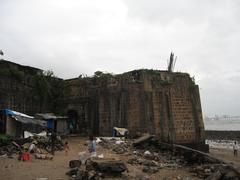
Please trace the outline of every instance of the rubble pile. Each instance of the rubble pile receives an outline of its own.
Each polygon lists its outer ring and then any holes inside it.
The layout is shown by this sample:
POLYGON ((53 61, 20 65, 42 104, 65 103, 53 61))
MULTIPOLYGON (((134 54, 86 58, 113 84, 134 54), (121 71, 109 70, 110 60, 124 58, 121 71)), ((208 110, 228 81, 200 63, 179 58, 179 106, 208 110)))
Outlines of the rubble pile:
POLYGON ((127 169, 125 164, 120 160, 116 160, 112 158, 92 158, 88 160, 87 159, 86 165, 86 169, 89 171, 94 170, 94 171, 102 173, 106 175, 120 176, 121 174, 122 173, 127 169))
POLYGON ((128 158, 126 162, 133 166, 142 167, 142 172, 150 174, 157 173, 161 169, 166 168, 175 169, 185 167, 190 170, 193 175, 199 178, 208 179, 236 179, 240 179, 240 174, 230 165, 228 165, 222 161, 215 158, 206 153, 195 150, 184 146, 172 144, 165 143, 161 142, 151 135, 147 134, 132 142, 127 140, 122 143, 115 143, 118 142, 114 139, 103 139, 100 143, 103 147, 111 149, 118 154, 126 154, 128 158))
POLYGON ((8 145, 7 145, 0 147, 0 156, 7 156, 5 155, 10 156, 13 155, 11 154, 17 153, 18 149, 17 147, 11 144, 10 144, 8 145))
MULTIPOLYGON (((14 140, 10 140, 2 146, 0 146, 0 156, 12 156, 12 155, 17 153, 20 151, 28 150, 30 144, 34 142, 36 145, 38 150, 38 154, 36 154, 35 158, 40 159, 52 159, 52 157, 50 156, 44 156, 41 154, 46 154, 51 152, 52 150, 52 138, 49 136, 39 136, 35 135, 27 138, 18 139, 14 140)), ((63 144, 60 138, 56 138, 53 143, 54 151, 59 151, 63 150, 63 144)))
MULTIPOLYGON (((151 149, 151 151, 155 151, 154 153, 150 153, 150 151, 145 151, 144 156, 145 158, 157 160, 157 159, 154 155, 159 158, 158 163, 160 163, 160 166, 156 166, 159 168, 153 168, 156 167, 152 164, 147 164, 143 169, 144 172, 154 173, 159 169, 166 167, 170 167, 174 168, 184 166, 190 168, 190 172, 192 172, 196 177, 210 180, 214 179, 215 180, 240 179, 240 174, 233 166, 229 165, 224 162, 213 157, 208 154, 183 146, 179 145, 163 143, 155 139, 152 136, 148 135, 135 141, 133 145, 136 149, 140 148, 142 149, 147 147, 147 149, 151 149), (165 154, 160 154, 163 153, 165 154)), ((136 162, 136 160, 131 160, 132 162, 136 162)), ((140 161, 140 163, 145 164, 140 161)), ((137 162, 139 163, 139 159, 137 162)))
POLYGON ((144 150, 145 149, 138 150, 134 150, 133 152, 133 156, 129 159, 128 159, 127 163, 133 165, 142 165, 143 167, 142 171, 148 173, 155 173, 159 171, 160 169, 165 168, 175 169, 178 167, 184 166, 183 165, 184 161, 183 161, 178 157, 174 157, 169 153, 162 153, 155 150, 154 152, 152 148, 152 152, 144 150))
POLYGON ((4 143, 3 142, 0 146, 0 156, 10 156, 8 157, 12 156, 12 155, 17 153, 20 149, 20 148, 23 144, 31 142, 32 140, 28 138, 24 139, 18 139, 16 140, 10 139, 4 143))
POLYGON ((154 136, 150 135, 147 134, 147 135, 140 138, 134 141, 128 139, 123 141, 120 140, 116 138, 111 138, 107 139, 105 138, 101 138, 101 141, 98 143, 105 148, 111 149, 111 150, 117 154, 124 154, 124 156, 129 158, 125 161, 129 164, 134 166, 138 166, 138 165, 142 166, 142 171, 146 173, 150 173, 150 174, 158 172, 161 168, 173 168, 180 167, 183 162, 180 158, 173 157, 170 151, 161 152, 154 144, 154 136))
POLYGON ((123 177, 122 173, 127 170, 127 168, 125 164, 120 160, 116 160, 111 158, 101 158, 93 157, 89 159, 88 159, 85 164, 81 164, 81 161, 77 160, 73 160, 69 162, 69 167, 71 168, 66 174, 70 176, 73 180, 89 180, 87 179, 95 180, 108 178, 110 179, 115 178, 119 178, 123 177))
POLYGON ((124 139, 118 138, 108 138, 110 139, 104 138, 100 138, 99 143, 97 144, 99 144, 103 147, 107 149, 112 149, 112 151, 113 151, 117 154, 124 154, 130 151, 131 143, 131 142, 129 139, 128 141, 124 139))
POLYGON ((73 160, 69 161, 69 167, 72 168, 79 168, 81 166, 82 162, 79 160, 73 160))
MULTIPOLYGON (((50 153, 51 152, 52 144, 52 138, 49 136, 34 136, 32 139, 33 142, 34 140, 37 141, 37 144, 40 149, 43 149, 50 153)), ((63 144, 60 138, 56 138, 54 141, 53 145, 54 144, 53 148, 54 146, 54 151, 62 151, 63 149, 63 144)))
POLYGON ((224 180, 233 179, 235 180, 240 179, 239 177, 239 173, 230 166, 228 165, 216 164, 214 165, 204 165, 192 167, 192 168, 190 171, 196 176, 205 179, 210 180, 214 179, 215 180, 219 179, 224 180))

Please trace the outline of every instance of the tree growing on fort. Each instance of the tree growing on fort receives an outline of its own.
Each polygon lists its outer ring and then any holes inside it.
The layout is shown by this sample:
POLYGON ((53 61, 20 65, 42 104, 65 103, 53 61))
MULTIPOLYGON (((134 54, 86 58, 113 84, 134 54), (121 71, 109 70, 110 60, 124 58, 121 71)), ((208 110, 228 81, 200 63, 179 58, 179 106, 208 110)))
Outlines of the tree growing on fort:
POLYGON ((47 109, 51 109, 54 112, 58 111, 56 109, 57 105, 64 94, 64 84, 62 83, 62 79, 57 78, 52 71, 48 70, 49 71, 45 71, 41 74, 39 74, 35 75, 34 82, 35 82, 34 87, 35 100, 39 102, 40 108, 40 112, 44 111, 44 107, 47 106, 47 109))
POLYGON ((99 71, 97 71, 94 73, 94 77, 97 78, 103 78, 103 79, 112 77, 114 75, 111 73, 99 71))
POLYGON ((99 71, 97 71, 94 73, 93 80, 94 84, 99 84, 97 85, 103 86, 107 85, 108 80, 112 78, 113 76, 113 74, 111 73, 99 71))

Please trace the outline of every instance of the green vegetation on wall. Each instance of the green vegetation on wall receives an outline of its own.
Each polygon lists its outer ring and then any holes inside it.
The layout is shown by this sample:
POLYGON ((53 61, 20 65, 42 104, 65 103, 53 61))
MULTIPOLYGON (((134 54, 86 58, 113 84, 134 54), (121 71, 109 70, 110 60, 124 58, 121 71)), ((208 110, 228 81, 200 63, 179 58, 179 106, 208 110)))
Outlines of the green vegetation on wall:
POLYGON ((94 74, 94 78, 108 79, 109 78, 113 77, 113 74, 111 73, 99 71, 96 71, 94 74))
POLYGON ((0 71, 0 75, 5 76, 10 76, 14 78, 19 81, 22 81, 24 77, 24 72, 17 69, 7 68, 1 68, 0 71))
POLYGON ((56 107, 59 107, 60 100, 63 98, 64 94, 64 85, 63 81, 55 76, 53 72, 48 70, 49 71, 45 71, 41 74, 39 74, 35 75, 34 80, 34 90, 33 88, 34 94, 34 100, 39 102, 41 113, 44 109, 44 107, 48 106, 48 110, 52 109, 51 110, 56 113, 57 111, 56 107))

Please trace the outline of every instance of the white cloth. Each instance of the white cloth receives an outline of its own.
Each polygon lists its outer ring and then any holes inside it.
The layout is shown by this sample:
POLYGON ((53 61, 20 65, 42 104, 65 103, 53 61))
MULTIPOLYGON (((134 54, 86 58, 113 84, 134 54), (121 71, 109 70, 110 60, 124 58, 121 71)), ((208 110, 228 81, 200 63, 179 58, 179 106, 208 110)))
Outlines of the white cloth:
POLYGON ((238 145, 236 144, 234 144, 233 147, 234 150, 238 150, 238 145))
POLYGON ((32 143, 29 148, 29 151, 35 150, 36 147, 35 144, 32 143))

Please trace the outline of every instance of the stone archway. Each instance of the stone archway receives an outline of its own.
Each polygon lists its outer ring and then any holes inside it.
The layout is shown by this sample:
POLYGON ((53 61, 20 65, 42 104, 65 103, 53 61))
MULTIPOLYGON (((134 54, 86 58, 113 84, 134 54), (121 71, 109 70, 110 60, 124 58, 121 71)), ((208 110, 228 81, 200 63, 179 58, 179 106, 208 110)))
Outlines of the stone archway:
POLYGON ((78 117, 79 119, 78 115, 78 112, 76 110, 72 109, 71 109, 67 111, 67 114, 69 118, 68 122, 68 126, 70 133, 77 133, 79 130, 78 117))

